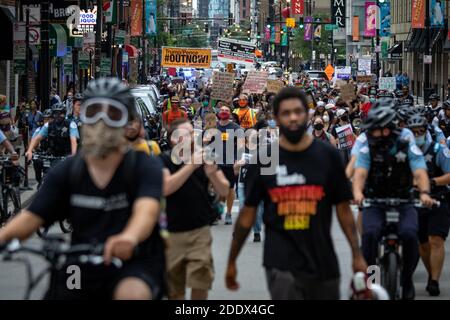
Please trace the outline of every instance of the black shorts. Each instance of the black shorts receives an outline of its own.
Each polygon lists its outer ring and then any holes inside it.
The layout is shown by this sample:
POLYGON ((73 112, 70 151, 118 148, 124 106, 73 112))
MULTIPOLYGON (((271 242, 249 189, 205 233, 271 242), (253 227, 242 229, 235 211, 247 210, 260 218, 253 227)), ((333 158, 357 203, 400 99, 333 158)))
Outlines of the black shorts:
POLYGON ((220 168, 229 182, 230 184, 230 188, 234 188, 236 181, 237 177, 234 173, 234 171, 233 166, 221 166, 220 168))
POLYGON ((425 209, 419 209, 418 212, 419 228, 418 235, 420 243, 423 244, 428 242, 428 236, 439 236, 445 240, 449 234, 450 224, 449 208, 447 202, 441 202, 441 206, 439 208, 425 209))
POLYGON ((74 284, 73 278, 74 272, 67 269, 70 264, 67 265, 55 274, 55 283, 52 289, 51 284, 44 298, 48 300, 112 300, 114 291, 120 281, 128 277, 133 277, 138 278, 145 282, 149 287, 151 291, 153 300, 161 299, 165 294, 166 289, 164 265, 155 267, 153 262, 151 266, 144 260, 135 260, 127 262, 119 269, 113 266, 104 266, 80 265, 81 286, 80 290, 76 288, 68 289, 68 283, 74 284))

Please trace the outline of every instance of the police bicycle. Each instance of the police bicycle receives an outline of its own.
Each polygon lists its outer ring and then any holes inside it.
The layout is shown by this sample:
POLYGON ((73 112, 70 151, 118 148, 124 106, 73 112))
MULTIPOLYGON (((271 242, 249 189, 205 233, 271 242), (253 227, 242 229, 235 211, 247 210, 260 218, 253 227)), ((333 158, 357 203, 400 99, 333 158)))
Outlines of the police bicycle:
MULTIPOLYGON (((43 176, 42 179, 44 180, 46 175, 50 169, 59 163, 65 160, 67 158, 63 156, 54 156, 43 153, 34 153, 33 156, 33 161, 37 161, 41 163, 43 172, 43 176)), ((63 233, 68 233, 72 232, 72 226, 69 220, 63 220, 59 221, 59 225, 63 233)), ((37 231, 38 237, 42 237, 48 233, 50 227, 42 227, 37 231)), ((41 184, 39 187, 43 185, 41 184)))
MULTIPOLYGON (((398 228, 400 220, 400 213, 398 208, 405 205, 412 205, 417 208, 422 208, 424 207, 421 201, 416 199, 382 198, 364 199, 361 208, 379 207, 384 208, 385 218, 385 222, 381 234, 381 239, 378 245, 377 265, 380 266, 381 276, 381 286, 386 289, 391 299, 395 300, 400 297, 402 268, 403 261, 402 257, 403 253, 402 243, 398 234, 398 228)), ((436 200, 435 205, 440 207, 440 202, 436 200)))
POLYGON ((0 181, 1 190, 0 213, 0 226, 6 222, 20 211, 22 206, 21 202, 20 193, 20 184, 23 173, 20 166, 13 163, 13 161, 8 157, 0 157, 1 172, 0 181))
MULTIPOLYGON (((55 293, 57 273, 67 266, 69 260, 70 264, 85 265, 100 265, 104 263, 103 255, 104 245, 91 243, 83 244, 71 245, 60 238, 56 237, 47 237, 40 246, 29 246, 21 243, 19 240, 15 239, 3 245, 0 245, 0 254, 3 261, 10 262, 20 262, 24 264, 26 268, 27 284, 24 300, 29 300, 31 294, 34 289, 49 272, 50 274, 50 293, 55 293), (50 265, 33 277, 32 263, 22 255, 17 255, 21 253, 30 253, 44 258, 50 265)), ((116 258, 112 258, 111 263, 115 268, 121 268, 123 264, 122 260, 116 258)), ((50 299, 58 299, 58 297, 47 296, 50 299)))

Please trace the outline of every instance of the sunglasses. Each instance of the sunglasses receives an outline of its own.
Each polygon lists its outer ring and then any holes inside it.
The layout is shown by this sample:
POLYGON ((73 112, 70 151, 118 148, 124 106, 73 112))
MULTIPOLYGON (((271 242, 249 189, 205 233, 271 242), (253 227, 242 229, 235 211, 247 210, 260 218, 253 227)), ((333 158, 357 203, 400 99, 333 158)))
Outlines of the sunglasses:
POLYGON ((111 99, 103 98, 94 98, 88 100, 81 105, 80 116, 81 121, 86 124, 96 124, 99 120, 103 120, 108 126, 117 128, 125 126, 128 122, 128 109, 121 103, 111 99))

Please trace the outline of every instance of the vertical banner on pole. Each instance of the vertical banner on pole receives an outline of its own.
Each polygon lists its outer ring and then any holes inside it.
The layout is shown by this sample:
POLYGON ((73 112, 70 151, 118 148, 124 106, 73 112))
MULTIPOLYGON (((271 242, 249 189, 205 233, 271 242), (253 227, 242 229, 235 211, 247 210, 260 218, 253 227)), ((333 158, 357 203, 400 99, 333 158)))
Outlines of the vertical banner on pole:
POLYGON ((108 24, 114 24, 116 23, 117 9, 117 4, 116 0, 111 0, 113 1, 108 1, 103 4, 103 10, 105 18, 105 23, 108 24))
POLYGON ((304 0, 291 0, 291 10, 292 14, 304 15, 304 0))
POLYGON ((311 41, 312 39, 312 26, 311 22, 313 21, 313 18, 310 16, 306 17, 305 16, 304 22, 305 20, 304 31, 304 40, 307 41, 311 41))
POLYGON ((365 36, 368 37, 374 37, 376 36, 377 16, 377 4, 374 2, 370 1, 366 1, 365 4, 365 36))
POLYGON ((345 28, 346 24, 346 0, 332 0, 331 13, 332 20, 332 24, 337 26, 339 28, 345 28))
POLYGON ((146 34, 151 35, 156 35, 157 31, 157 22, 156 24, 157 18, 157 5, 156 0, 146 0, 145 5, 146 3, 146 11, 145 9, 146 17, 146 34))
POLYGON ((141 0, 131 0, 131 18, 132 16, 131 23, 131 36, 141 36, 143 31, 142 28, 143 9, 141 0))
POLYGON ((425 27, 425 0, 412 0, 412 18, 411 27, 415 29, 424 29, 425 27))
POLYGON ((385 1, 384 3, 380 3, 380 31, 379 33, 381 37, 390 37, 391 20, 390 5, 390 1, 385 1))
POLYGON ((430 27, 433 28, 444 28, 445 5, 445 1, 434 0, 430 0, 430 6, 429 10, 430 14, 430 27))
POLYGON ((357 40, 358 42, 360 37, 359 22, 359 16, 354 16, 352 20, 352 40, 356 42, 357 40))

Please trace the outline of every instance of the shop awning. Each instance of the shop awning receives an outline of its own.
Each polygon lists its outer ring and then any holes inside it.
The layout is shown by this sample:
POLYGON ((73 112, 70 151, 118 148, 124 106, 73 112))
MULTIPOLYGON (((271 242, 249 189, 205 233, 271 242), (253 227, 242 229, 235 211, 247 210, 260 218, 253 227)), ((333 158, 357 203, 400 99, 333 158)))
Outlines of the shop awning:
POLYGON ((67 49, 66 51, 67 43, 67 39, 66 32, 62 25, 58 24, 50 24, 51 28, 50 29, 49 36, 50 40, 54 39, 55 42, 51 41, 50 42, 50 53, 52 56, 61 57, 65 56, 67 49))
POLYGON ((403 55, 403 42, 397 42, 399 43, 395 43, 392 47, 388 49, 388 55, 389 59, 396 60, 401 60, 403 55))
POLYGON ((0 7, 0 30, 2 30, 2 47, 0 51, 0 60, 13 60, 14 53, 13 34, 13 25, 15 20, 12 14, 9 9, 4 7, 0 7))
POLYGON ((137 58, 139 53, 137 48, 135 46, 128 44, 126 46, 125 44, 123 48, 128 54, 130 59, 131 58, 137 58))

